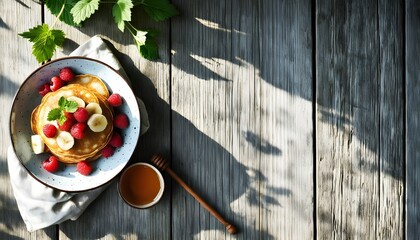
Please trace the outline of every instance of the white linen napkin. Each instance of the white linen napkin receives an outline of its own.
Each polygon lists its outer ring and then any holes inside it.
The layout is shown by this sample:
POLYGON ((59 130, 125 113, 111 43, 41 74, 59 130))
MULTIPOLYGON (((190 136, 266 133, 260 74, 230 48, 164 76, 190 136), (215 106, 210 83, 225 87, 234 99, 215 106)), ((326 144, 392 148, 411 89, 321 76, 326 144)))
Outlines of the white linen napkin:
MULTIPOLYGON (((7 157, 9 173, 13 192, 21 215, 26 225, 28 231, 33 231, 66 221, 67 219, 75 220, 79 217, 92 201, 94 201, 99 195, 109 184, 93 190, 77 193, 69 193, 53 189, 42 184, 29 175, 26 170, 21 164, 11 146, 8 149, 7 157)), ((83 56, 96 59, 106 63, 115 69, 126 79, 128 79, 127 75, 118 61, 106 44, 100 37, 94 36, 87 42, 79 47, 69 55, 74 56, 83 56)), ((143 102, 138 98, 141 120, 141 134, 145 133, 149 127, 148 115, 143 102)))

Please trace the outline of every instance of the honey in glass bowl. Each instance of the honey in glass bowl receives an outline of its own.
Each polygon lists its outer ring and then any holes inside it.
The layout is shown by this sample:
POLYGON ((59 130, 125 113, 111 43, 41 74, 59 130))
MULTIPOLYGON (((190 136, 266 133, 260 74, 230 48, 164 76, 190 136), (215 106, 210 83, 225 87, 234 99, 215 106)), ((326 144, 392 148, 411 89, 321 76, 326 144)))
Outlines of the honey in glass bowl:
POLYGON ((149 164, 145 163, 135 163, 124 170, 120 178, 118 186, 119 188, 119 192, 124 201, 131 206, 137 208, 148 208, 154 205, 159 201, 163 194, 164 188, 164 181, 162 176, 160 172, 153 166, 149 164))

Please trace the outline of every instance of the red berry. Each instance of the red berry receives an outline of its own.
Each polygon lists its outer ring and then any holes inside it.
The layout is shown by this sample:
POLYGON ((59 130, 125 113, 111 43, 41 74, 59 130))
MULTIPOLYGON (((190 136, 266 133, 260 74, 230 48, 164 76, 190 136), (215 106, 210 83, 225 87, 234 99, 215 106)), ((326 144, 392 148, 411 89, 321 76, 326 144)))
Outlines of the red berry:
POLYGON ((53 173, 57 171, 58 171, 59 167, 59 162, 57 157, 55 156, 50 156, 50 157, 42 162, 42 164, 43 168, 49 172, 53 173))
POLYGON ((88 111, 84 108, 79 107, 74 113, 74 115, 73 113, 75 119, 79 122, 86 122, 88 120, 89 116, 89 115, 88 111))
POLYGON ((66 82, 70 81, 74 79, 74 73, 72 69, 68 67, 64 67, 64 68, 60 70, 60 74, 59 74, 61 79, 66 82))
POLYGON ((66 119, 63 123, 64 124, 60 124, 58 120, 57 122, 60 130, 65 131, 70 131, 71 127, 73 126, 76 121, 72 113, 66 112, 64 112, 66 119))
POLYGON ((118 132, 114 131, 109 143, 112 146, 117 148, 122 146, 123 144, 123 140, 121 136, 118 132))
POLYGON ((114 118, 113 122, 115 127, 122 129, 124 129, 128 127, 129 123, 127 115, 123 113, 118 113, 114 118))
POLYGON ((78 172, 83 175, 87 176, 88 175, 92 172, 92 168, 89 162, 85 161, 80 161, 82 162, 78 162, 76 167, 78 172))
POLYGON ((84 131, 87 125, 85 124, 87 123, 75 123, 71 128, 71 135, 76 139, 80 139, 84 138, 85 134, 84 131))
POLYGON ((47 93, 51 92, 50 86, 49 84, 45 84, 41 86, 38 89, 38 91, 41 96, 45 96, 47 93))
POLYGON ((108 145, 103 148, 102 151, 102 156, 106 158, 108 158, 113 155, 115 150, 113 146, 112 148, 112 146, 108 144, 108 145))
POLYGON ((61 78, 57 76, 53 76, 55 77, 52 77, 51 81, 51 85, 50 87, 51 91, 56 91, 64 85, 64 83, 61 78))
POLYGON ((117 93, 113 93, 115 94, 111 94, 107 100, 110 105, 114 107, 117 107, 121 105, 122 104, 122 100, 121 96, 117 93))
POLYGON ((43 128, 43 132, 46 137, 51 138, 55 137, 57 133, 57 128, 52 124, 45 124, 43 128))

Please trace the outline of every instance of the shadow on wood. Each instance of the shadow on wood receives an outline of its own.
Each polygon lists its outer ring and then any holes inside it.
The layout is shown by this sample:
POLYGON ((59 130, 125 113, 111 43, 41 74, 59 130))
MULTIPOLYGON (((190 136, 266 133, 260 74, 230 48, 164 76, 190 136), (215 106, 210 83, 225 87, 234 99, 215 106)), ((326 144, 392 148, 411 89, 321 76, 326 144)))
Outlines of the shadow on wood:
MULTIPOLYGON (((131 162, 146 161, 155 153, 160 153, 177 164, 172 167, 183 180, 227 219, 237 226, 240 234, 245 229, 254 236, 260 236, 264 239, 275 239, 269 233, 253 227, 246 224, 246 219, 239 213, 231 211, 230 204, 242 196, 246 197, 249 205, 259 206, 263 204, 268 205, 282 205, 278 200, 278 196, 292 196, 292 191, 288 189, 272 187, 273 196, 260 196, 258 190, 251 186, 252 181, 267 181, 266 177, 259 171, 244 166, 219 144, 200 131, 188 120, 176 112, 171 110, 169 105, 159 97, 152 82, 137 69, 130 57, 117 51, 108 43, 125 68, 131 80, 135 94, 143 100, 147 108, 151 124, 149 131, 141 137, 136 152, 137 159, 131 159, 131 162), (168 149, 158 149, 157 146, 163 146, 155 136, 161 136, 163 131, 168 131, 168 124, 161 115, 162 109, 172 116, 172 121, 180 126, 186 132, 172 131, 172 141, 194 141, 198 144, 206 147, 205 156, 191 155, 187 148, 183 153, 176 152, 182 149, 175 150, 171 153, 168 149), (199 168, 207 166, 213 164, 229 166, 230 171, 235 171, 237 189, 233 189, 229 186, 218 186, 216 181, 204 182, 195 174, 189 171, 193 165, 199 168), (230 189, 230 191, 221 192, 221 190, 230 189), (218 192, 208 191, 210 189, 216 190, 218 192), (180 155, 184 159, 179 159, 180 155)), ((225 231, 224 227, 197 203, 193 206, 184 206, 182 199, 191 197, 180 187, 170 181, 166 175, 165 179, 167 189, 161 202, 170 201, 171 191, 173 196, 172 209, 183 207, 186 215, 182 216, 176 215, 177 211, 172 210, 172 225, 176 222, 182 222, 190 227, 182 230, 187 232, 184 236, 194 236, 203 231, 212 230, 225 231), (192 213, 199 210, 199 214, 192 213)), ((71 239, 86 238, 100 238, 109 234, 118 238, 132 234, 147 238, 141 235, 141 226, 132 225, 132 232, 119 232, 118 228, 112 228, 113 224, 109 224, 108 232, 101 232, 79 233, 66 228, 61 228, 64 234, 71 239)), ((129 225, 135 223, 136 211, 142 211, 153 221, 153 214, 166 209, 160 209, 159 204, 148 210, 141 210, 133 209, 125 211, 122 224, 129 225)), ((249 141, 254 142, 256 148, 267 150, 276 154, 281 154, 281 150, 265 141, 263 145, 257 143, 258 136, 248 132, 249 141)), ((223 178, 228 184, 231 178, 229 170, 217 173, 211 168, 207 170, 216 177, 223 178)), ((103 195, 117 194, 114 183, 103 195)), ((84 214, 94 214, 95 210, 94 202, 84 214)), ((111 216, 118 213, 120 206, 109 209, 111 216)), ((130 208, 124 204, 120 203, 125 208, 130 208)), ((153 226, 158 230, 159 226, 153 226)), ((178 231, 180 229, 172 229, 178 231)))

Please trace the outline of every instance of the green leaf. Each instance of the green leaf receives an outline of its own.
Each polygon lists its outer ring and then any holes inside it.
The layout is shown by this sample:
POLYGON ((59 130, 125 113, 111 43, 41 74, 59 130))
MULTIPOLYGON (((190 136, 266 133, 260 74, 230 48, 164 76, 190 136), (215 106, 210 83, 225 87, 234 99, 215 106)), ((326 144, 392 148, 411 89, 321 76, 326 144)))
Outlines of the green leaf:
POLYGON ((73 113, 77 110, 78 106, 77 102, 73 101, 67 101, 65 106, 64 109, 65 111, 73 113))
POLYGON ((59 119, 62 114, 62 110, 59 108, 55 108, 51 110, 50 110, 48 114, 47 119, 48 121, 52 121, 58 119, 59 119))
POLYGON ((134 39, 136 45, 141 55, 145 58, 151 60, 159 59, 158 48, 154 38, 157 34, 157 32, 155 31, 142 31, 137 29, 128 22, 128 29, 132 35, 134 39))
POLYGON ((131 21, 131 9, 133 6, 133 4, 131 0, 118 0, 114 5, 112 9, 112 14, 114 17, 115 22, 120 30, 123 32, 125 26, 124 22, 127 21, 131 21))
POLYGON ((20 33, 19 35, 25 38, 29 39, 29 41, 34 43, 32 47, 32 53, 36 58, 39 63, 44 62, 50 59, 53 55, 57 46, 62 46, 63 42, 64 42, 65 36, 64 32, 60 30, 50 30, 48 24, 42 24, 30 29, 26 32, 20 33))
POLYGON ((73 19, 73 16, 70 11, 74 7, 78 0, 46 0, 45 3, 47 7, 53 15, 57 16, 62 8, 63 4, 65 4, 64 10, 63 11, 59 18, 61 21, 71 26, 80 26, 80 24, 76 24, 73 19))
POLYGON ((59 105, 60 109, 63 109, 65 107, 67 100, 67 99, 62 96, 61 96, 58 102, 58 107, 59 105))
POLYGON ((179 14, 178 10, 176 8, 173 4, 171 4, 169 0, 134 0, 135 5, 142 5, 142 6, 146 12, 153 20, 158 21, 162 21, 179 14))
POLYGON ((132 34, 136 43, 137 47, 138 46, 144 45, 147 39, 147 35, 148 33, 147 31, 143 31, 135 29, 135 34, 132 34))
POLYGON ((61 96, 58 102, 58 105, 61 110, 64 110, 68 112, 75 112, 77 110, 78 106, 77 102, 75 101, 68 100, 62 96, 62 98, 61 96))
POLYGON ((67 119, 65 115, 64 116, 63 111, 60 112, 62 113, 58 119, 59 124, 62 125, 67 119))
POLYGON ((53 40, 56 45, 58 46, 62 46, 64 42, 65 38, 65 35, 63 31, 62 30, 52 29, 51 32, 52 37, 53 35, 53 40))
POLYGON ((139 47, 140 54, 145 58, 149 60, 154 60, 159 58, 158 47, 156 43, 153 39, 148 38, 145 43, 144 45, 140 46, 139 47))
POLYGON ((42 25, 39 25, 33 28, 28 30, 27 32, 19 33, 20 36, 27 39, 31 42, 35 42, 35 40, 43 30, 42 27, 43 29, 42 25))
POLYGON ((59 98, 58 104, 59 108, 55 108, 49 111, 47 118, 48 121, 57 120, 58 120, 60 124, 62 124, 66 121, 66 117, 64 113, 64 111, 73 113, 74 112, 78 109, 78 105, 76 101, 70 101, 63 97, 63 96, 59 98))
POLYGON ((70 11, 73 16, 73 19, 76 24, 79 24, 91 16, 99 7, 99 0, 79 0, 70 11))

